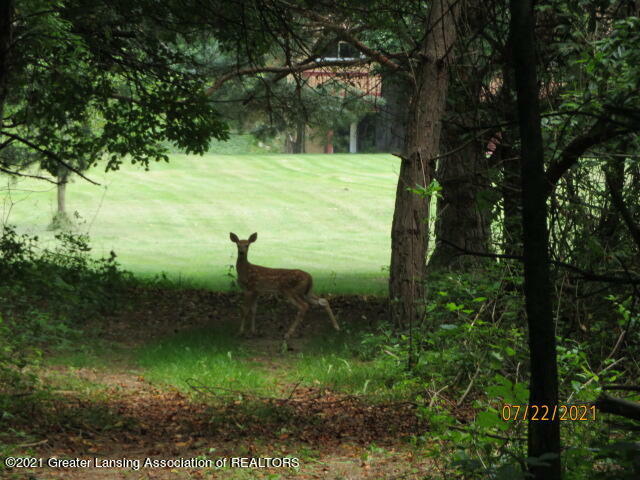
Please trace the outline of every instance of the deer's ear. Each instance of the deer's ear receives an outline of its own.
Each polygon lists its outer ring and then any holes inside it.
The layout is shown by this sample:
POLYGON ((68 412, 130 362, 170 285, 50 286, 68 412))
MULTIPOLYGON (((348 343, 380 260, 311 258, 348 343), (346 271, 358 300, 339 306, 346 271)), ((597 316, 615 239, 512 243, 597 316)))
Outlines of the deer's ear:
POLYGON ((252 243, 256 241, 257 239, 257 233, 253 233, 249 238, 249 242, 252 243))
POLYGON ((239 240, 236 234, 231 232, 230 235, 230 240, 235 243, 238 243, 239 241, 239 240))

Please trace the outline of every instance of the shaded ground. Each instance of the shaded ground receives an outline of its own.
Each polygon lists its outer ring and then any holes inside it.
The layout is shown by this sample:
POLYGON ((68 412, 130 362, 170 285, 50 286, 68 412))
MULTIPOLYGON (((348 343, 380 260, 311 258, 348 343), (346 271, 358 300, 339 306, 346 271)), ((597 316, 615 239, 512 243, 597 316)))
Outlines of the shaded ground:
MULTIPOLYGON (((108 319, 110 329, 100 334, 121 346, 122 352, 107 369, 51 367, 41 373, 45 382, 54 385, 68 385, 71 378, 74 388, 56 390, 37 405, 20 427, 30 433, 29 441, 22 442, 21 453, 45 459, 52 457, 93 459, 93 463, 104 463, 106 459, 192 459, 196 457, 231 461, 232 457, 296 457, 300 468, 143 468, 137 471, 127 468, 91 468, 14 470, 4 474, 10 478, 66 478, 79 479, 102 478, 374 478, 422 478, 429 466, 425 460, 416 458, 403 438, 424 432, 426 426, 417 422, 412 403, 370 404, 364 398, 336 393, 322 388, 277 382, 278 396, 265 397, 205 386, 197 387, 206 394, 207 404, 172 388, 154 386, 144 379, 144 372, 136 369, 127 358, 126 351, 152 338, 238 316, 234 295, 197 291, 140 291, 135 309, 108 319)), ((259 327, 263 333, 260 338, 246 341, 254 356, 250 359, 275 372, 286 367, 274 353, 279 349, 281 334, 287 326, 281 320, 292 313, 285 304, 267 298, 262 304, 259 327)), ((383 304, 365 298, 343 297, 330 300, 342 324, 347 318, 372 323, 386 313, 383 304)), ((294 345, 296 349, 304 349, 304 340, 328 322, 321 310, 311 314, 294 345)))

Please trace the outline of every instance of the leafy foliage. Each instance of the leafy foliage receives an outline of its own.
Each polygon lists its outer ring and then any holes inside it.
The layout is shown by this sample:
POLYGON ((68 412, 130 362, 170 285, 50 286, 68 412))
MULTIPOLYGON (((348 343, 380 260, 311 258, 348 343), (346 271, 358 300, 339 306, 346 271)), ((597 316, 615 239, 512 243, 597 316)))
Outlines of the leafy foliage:
POLYGON ((108 313, 123 306, 126 301, 125 289, 131 284, 131 276, 120 269, 113 254, 107 259, 94 260, 87 255, 90 250, 87 237, 64 233, 58 235, 59 244, 54 250, 39 250, 37 237, 17 234, 14 228, 5 225, 0 238, 0 378, 3 386, 0 390, 0 403, 8 408, 16 392, 30 391, 35 385, 35 378, 28 368, 41 358, 43 351, 68 346, 79 340, 82 327, 88 317, 108 313))
POLYGON ((156 4, 113 2, 58 1, 53 3, 32 0, 21 2, 15 13, 15 43, 9 69, 9 93, 4 105, 6 118, 1 133, 5 138, 1 146, 18 145, 39 157, 43 168, 55 175, 60 166, 71 166, 78 171, 100 161, 106 154, 106 169, 117 169, 125 158, 147 166, 150 161, 168 160, 162 142, 170 142, 187 152, 204 153, 211 138, 227 139, 227 128, 203 91, 205 78, 198 70, 198 61, 180 48, 186 33, 168 27, 159 20, 151 19, 140 24, 138 14, 145 9, 157 8, 156 4))

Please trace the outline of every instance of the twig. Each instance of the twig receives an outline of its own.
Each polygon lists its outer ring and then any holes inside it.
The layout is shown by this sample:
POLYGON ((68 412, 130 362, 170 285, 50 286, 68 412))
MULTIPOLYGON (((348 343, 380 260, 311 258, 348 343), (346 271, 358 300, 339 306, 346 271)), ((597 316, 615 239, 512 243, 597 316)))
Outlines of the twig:
POLYGON ((296 383, 291 391, 290 395, 288 396, 287 401, 292 399, 290 398, 294 397, 293 396, 297 388, 300 384, 303 381, 301 380, 297 383, 296 383))
POLYGON ((432 408, 434 404, 436 399, 440 392, 444 391, 445 389, 449 387, 449 385, 446 385, 439 390, 435 391, 435 392, 432 396, 429 403, 429 408, 432 408))
POLYGON ((14 176, 24 177, 28 178, 32 178, 46 181, 53 184, 58 184, 58 182, 46 177, 37 175, 27 174, 5 168, 0 166, 0 171, 7 174, 14 176))
POLYGON ((464 401, 466 397, 470 391, 480 371, 480 365, 478 365, 476 370, 467 387, 463 394, 458 401, 456 405, 456 406, 460 406, 464 401))
POLYGON ((48 439, 43 439, 43 440, 35 442, 28 443, 22 444, 17 445, 18 448, 24 448, 37 446, 42 445, 48 443, 48 439))
MULTIPOLYGON (((597 378, 599 378, 601 374, 608 370, 620 362, 626 359, 626 357, 622 357, 600 370, 592 377, 586 382, 582 385, 581 389, 585 388, 587 386, 591 383, 597 378)), ((571 400, 575 392, 574 392, 567 398, 567 403, 570 403, 571 400)))

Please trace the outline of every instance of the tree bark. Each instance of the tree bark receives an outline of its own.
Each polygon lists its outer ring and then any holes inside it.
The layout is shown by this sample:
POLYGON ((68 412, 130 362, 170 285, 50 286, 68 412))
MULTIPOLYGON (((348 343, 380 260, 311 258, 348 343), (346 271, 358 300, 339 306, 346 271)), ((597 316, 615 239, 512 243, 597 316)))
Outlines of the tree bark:
POLYGON ((358 146, 357 145, 358 126, 358 122, 353 122, 350 124, 349 147, 349 153, 357 153, 358 146))
POLYGON ((416 66, 415 82, 410 101, 407 128, 400 168, 391 236, 392 244, 389 290, 392 320, 399 326, 409 326, 422 319, 423 310, 420 306, 424 300, 425 292, 426 255, 428 243, 429 199, 414 193, 408 189, 425 188, 430 185, 433 160, 439 152, 441 121, 444 113, 448 83, 448 58, 456 35, 455 24, 458 8, 454 0, 441 0, 433 3, 427 20, 426 33, 421 50, 421 62, 416 66))
MULTIPOLYGON (((556 346, 551 297, 551 285, 549 273, 549 262, 546 193, 548 185, 544 171, 544 156, 537 82, 533 8, 532 0, 510 0, 511 17, 510 34, 512 40, 518 110, 518 118, 521 140, 521 174, 523 217, 523 250, 525 283, 524 287, 527 318, 529 330, 529 342, 531 371, 529 403, 533 405, 546 405, 551 408, 558 404, 558 388, 556 346)), ((539 458, 547 453, 553 456, 545 459, 546 465, 531 466, 530 472, 536 480, 557 480, 561 478, 560 447, 560 431, 558 418, 551 421, 528 421, 528 456, 539 458)))
POLYGON ((57 215, 62 218, 62 217, 66 217, 66 188, 68 181, 68 173, 64 172, 59 172, 57 180, 57 215))
POLYGON ((375 131, 376 135, 376 143, 375 147, 378 152, 386 152, 397 153, 403 151, 403 143, 406 136, 406 132, 408 105, 412 87, 404 77, 395 72, 386 72, 382 74, 381 96, 385 100, 384 105, 380 107, 379 111, 376 117, 375 131))
POLYGON ((306 126, 303 121, 299 121, 296 128, 296 134, 295 141, 292 147, 293 149, 293 153, 305 153, 306 131, 306 126))
POLYGON ((455 152, 438 160, 436 177, 442 188, 437 204, 437 218, 435 226, 436 247, 428 263, 428 273, 443 269, 469 270, 487 262, 487 258, 475 257, 471 255, 461 255, 461 249, 473 252, 488 253, 490 229, 489 220, 489 212, 480 205, 478 201, 482 191, 487 185, 486 175, 488 167, 482 142, 474 141, 469 143, 460 150, 456 151, 457 144, 458 132, 444 131, 443 151, 455 151, 455 152))
POLYGON ((619 399, 603 393, 597 400, 595 404, 599 411, 616 415, 635 420, 640 421, 640 404, 638 403, 623 399, 619 399))
POLYGON ((10 63, 10 50, 12 42, 13 32, 13 26, 14 0, 4 0, 0 2, 0 127, 2 123, 4 114, 4 106, 6 98, 8 94, 10 63))
POLYGON ((602 168, 610 195, 613 201, 606 203, 603 207, 600 221, 597 230, 597 234, 603 247, 607 250, 613 249, 617 244, 619 236, 620 216, 615 207, 616 202, 613 198, 617 192, 624 192, 624 178, 625 162, 622 160, 609 160, 606 165, 602 168))

